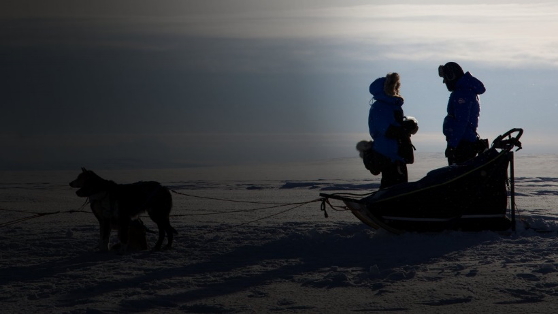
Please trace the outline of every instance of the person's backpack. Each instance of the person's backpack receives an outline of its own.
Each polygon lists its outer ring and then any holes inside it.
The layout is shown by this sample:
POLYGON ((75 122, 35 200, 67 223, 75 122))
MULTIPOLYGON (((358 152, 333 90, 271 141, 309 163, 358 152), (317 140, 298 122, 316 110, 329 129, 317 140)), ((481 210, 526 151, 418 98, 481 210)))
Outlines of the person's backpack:
POLYGON ((360 152, 360 156, 363 160, 366 169, 370 171, 374 175, 379 175, 382 171, 385 166, 390 163, 390 159, 377 152, 373 148, 373 141, 360 141, 357 145, 356 149, 360 152))

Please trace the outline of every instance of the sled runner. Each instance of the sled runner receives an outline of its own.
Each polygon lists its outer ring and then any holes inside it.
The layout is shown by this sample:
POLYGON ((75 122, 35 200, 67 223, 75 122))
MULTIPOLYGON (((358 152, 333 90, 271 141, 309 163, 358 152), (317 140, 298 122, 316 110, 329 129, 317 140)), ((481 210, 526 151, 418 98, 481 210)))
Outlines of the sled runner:
POLYGON ((464 164, 454 165, 433 170, 420 180, 396 185, 380 190, 360 199, 342 194, 319 194, 325 198, 342 200, 355 216, 363 222, 376 229, 381 228, 396 234, 408 231, 429 232, 447 230, 500 230, 515 229, 514 171, 513 148, 522 149, 520 139, 523 133, 523 129, 515 128, 497 137, 492 143, 491 147, 464 164), (508 215, 508 187, 510 199, 510 211, 508 215))

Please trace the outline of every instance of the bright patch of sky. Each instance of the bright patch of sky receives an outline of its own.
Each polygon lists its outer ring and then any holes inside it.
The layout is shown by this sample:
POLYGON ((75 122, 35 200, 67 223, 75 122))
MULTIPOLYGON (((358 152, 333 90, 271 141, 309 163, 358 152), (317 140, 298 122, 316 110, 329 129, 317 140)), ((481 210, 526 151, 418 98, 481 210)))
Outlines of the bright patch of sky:
POLYGON ((364 49, 373 46, 384 47, 383 51, 374 55, 352 53, 353 57, 365 60, 399 59, 410 60, 439 59, 451 54, 456 59, 478 61, 505 66, 520 66, 525 63, 543 65, 558 65, 558 38, 555 32, 558 27, 558 3, 505 3, 465 4, 460 4, 375 4, 353 5, 348 3, 338 6, 316 7, 306 8, 294 5, 272 10, 264 8, 243 11, 223 12, 191 16, 184 22, 183 17, 176 17, 175 31, 198 36, 255 39, 311 39, 352 41, 353 46, 358 43, 364 49))

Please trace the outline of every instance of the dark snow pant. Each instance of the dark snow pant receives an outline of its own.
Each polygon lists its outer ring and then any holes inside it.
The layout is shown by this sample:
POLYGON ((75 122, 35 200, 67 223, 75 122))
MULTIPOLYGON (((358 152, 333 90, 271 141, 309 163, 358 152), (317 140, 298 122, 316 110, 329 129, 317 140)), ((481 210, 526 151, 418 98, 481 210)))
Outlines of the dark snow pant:
POLYGON ((408 176, 407 167, 405 163, 398 161, 392 162, 384 166, 382 170, 382 177, 381 182, 380 189, 386 188, 395 184, 404 183, 408 182, 408 176))
POLYGON ((465 141, 461 141, 451 155, 447 156, 448 160, 448 165, 457 164, 461 164, 473 158, 477 155, 478 151, 477 146, 476 148, 476 143, 472 142, 465 141))

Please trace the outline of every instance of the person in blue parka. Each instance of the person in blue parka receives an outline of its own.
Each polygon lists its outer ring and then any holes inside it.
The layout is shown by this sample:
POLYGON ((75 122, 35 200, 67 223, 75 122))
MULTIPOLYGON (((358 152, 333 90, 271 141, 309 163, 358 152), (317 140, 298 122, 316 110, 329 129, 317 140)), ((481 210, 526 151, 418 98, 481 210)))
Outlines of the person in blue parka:
POLYGON ((383 161, 381 168, 382 177, 380 188, 385 188, 395 184, 407 182, 408 178, 406 162, 405 158, 401 154, 400 146, 403 133, 410 139, 410 135, 404 129, 404 116, 402 106, 404 102, 403 97, 399 94, 400 82, 400 78, 398 73, 389 73, 386 77, 382 77, 373 81, 369 88, 374 100, 370 108, 368 122, 370 134, 373 140, 373 149, 383 161))
POLYGON ((484 93, 486 90, 482 82, 473 76, 470 72, 464 73, 461 67, 456 62, 449 62, 444 65, 440 65, 438 69, 439 76, 443 78, 443 82, 451 93, 449 99, 447 109, 447 115, 444 120, 443 125, 443 134, 446 136, 447 146, 445 153, 449 165, 458 164, 462 163, 476 156, 479 150, 477 145, 479 138, 477 131, 480 113, 480 104, 479 95, 484 93))

